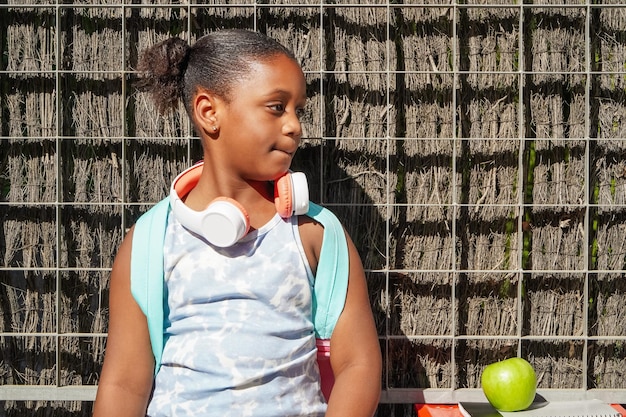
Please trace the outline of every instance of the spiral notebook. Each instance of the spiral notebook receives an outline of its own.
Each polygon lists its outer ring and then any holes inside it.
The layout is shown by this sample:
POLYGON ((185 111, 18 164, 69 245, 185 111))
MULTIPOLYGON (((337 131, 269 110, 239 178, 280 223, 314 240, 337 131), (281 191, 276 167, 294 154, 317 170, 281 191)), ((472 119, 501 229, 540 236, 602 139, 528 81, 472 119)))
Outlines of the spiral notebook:
POLYGON ((599 400, 593 399, 592 400, 574 401, 560 401, 533 403, 527 410, 514 412, 506 412, 498 411, 488 403, 480 402, 463 402, 459 403, 459 410, 463 416, 468 417, 575 417, 621 417, 622 414, 609 405, 599 400))

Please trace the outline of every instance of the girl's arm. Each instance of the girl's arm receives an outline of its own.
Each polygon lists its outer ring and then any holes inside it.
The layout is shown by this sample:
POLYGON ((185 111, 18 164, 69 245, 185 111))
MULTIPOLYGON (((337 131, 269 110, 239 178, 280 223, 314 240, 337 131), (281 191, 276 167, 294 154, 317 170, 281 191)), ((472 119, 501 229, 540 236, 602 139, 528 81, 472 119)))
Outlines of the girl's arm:
POLYGON ((110 303, 108 336, 102 373, 99 383, 94 410, 94 417, 105 417, 114 416, 118 417, 145 416, 153 381, 154 363, 146 318, 132 296, 130 290, 130 265, 132 234, 132 229, 122 243, 113 264, 110 282, 110 303))
POLYGON ((379 342, 370 304, 364 272, 360 258, 356 249, 350 238, 346 236, 348 243, 350 271, 347 296, 344 309, 336 325, 331 338, 331 364, 335 377, 335 383, 329 401, 326 417, 370 417, 375 413, 380 396, 382 363, 379 342))

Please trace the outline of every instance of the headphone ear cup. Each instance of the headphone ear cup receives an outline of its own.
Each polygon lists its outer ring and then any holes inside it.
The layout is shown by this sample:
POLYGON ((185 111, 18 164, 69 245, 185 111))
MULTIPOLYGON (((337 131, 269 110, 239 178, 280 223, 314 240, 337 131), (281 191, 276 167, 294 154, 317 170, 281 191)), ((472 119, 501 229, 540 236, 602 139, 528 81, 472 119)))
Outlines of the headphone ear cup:
POLYGON ((303 215, 308 212, 309 204, 309 199, 308 186, 305 174, 301 172, 289 172, 274 181, 274 196, 276 209, 280 216, 284 218, 288 218, 293 215, 303 215))
POLYGON ((182 199, 186 195, 195 187, 200 177, 203 165, 197 164, 179 174, 173 182, 170 189, 170 205, 173 214, 185 228, 200 236, 214 246, 227 247, 234 244, 248 233, 250 226, 249 217, 244 207, 235 200, 225 197, 221 197, 214 200, 203 211, 196 211, 186 206, 182 199))
POLYGON ((196 211, 186 206, 182 200, 177 195, 171 194, 171 201, 172 213, 183 226, 190 231, 200 236, 212 245, 223 248, 231 246, 236 243, 247 234, 250 228, 249 217, 244 207, 240 205, 237 201, 224 197, 217 198, 210 203, 207 208, 201 211, 196 211))
POLYGON ((277 212, 283 218, 289 218, 293 213, 293 193, 291 177, 291 173, 287 173, 274 181, 274 199, 277 212))
POLYGON ((202 212, 201 225, 201 234, 207 241, 215 246, 224 248, 232 246, 247 234, 250 228, 249 215, 243 206, 233 199, 224 197, 220 197, 212 201, 209 206, 202 212))

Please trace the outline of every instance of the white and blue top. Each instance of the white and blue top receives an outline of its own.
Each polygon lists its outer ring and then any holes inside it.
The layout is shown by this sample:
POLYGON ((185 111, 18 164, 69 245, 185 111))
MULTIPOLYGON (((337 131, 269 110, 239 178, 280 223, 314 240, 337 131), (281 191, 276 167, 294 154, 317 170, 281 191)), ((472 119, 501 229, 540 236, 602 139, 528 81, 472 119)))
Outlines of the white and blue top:
POLYGON ((214 247, 182 226, 174 216, 169 216, 164 245, 164 274, 167 305, 164 315, 164 343, 160 369, 156 375, 153 396, 148 408, 148 415, 153 417, 170 416, 277 416, 324 416, 326 404, 320 388, 320 376, 316 359, 316 345, 312 313, 312 291, 314 279, 301 243, 296 215, 287 220, 276 215, 268 224, 244 237, 241 241, 229 248, 214 247))

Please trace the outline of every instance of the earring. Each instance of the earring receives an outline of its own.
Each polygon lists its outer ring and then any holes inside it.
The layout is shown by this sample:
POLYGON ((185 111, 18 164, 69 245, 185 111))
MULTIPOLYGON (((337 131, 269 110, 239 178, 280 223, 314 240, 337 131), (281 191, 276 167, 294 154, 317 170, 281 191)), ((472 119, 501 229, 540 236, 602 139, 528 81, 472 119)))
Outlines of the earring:
POLYGON ((215 133, 217 131, 217 127, 215 126, 213 126, 212 129, 215 133))

